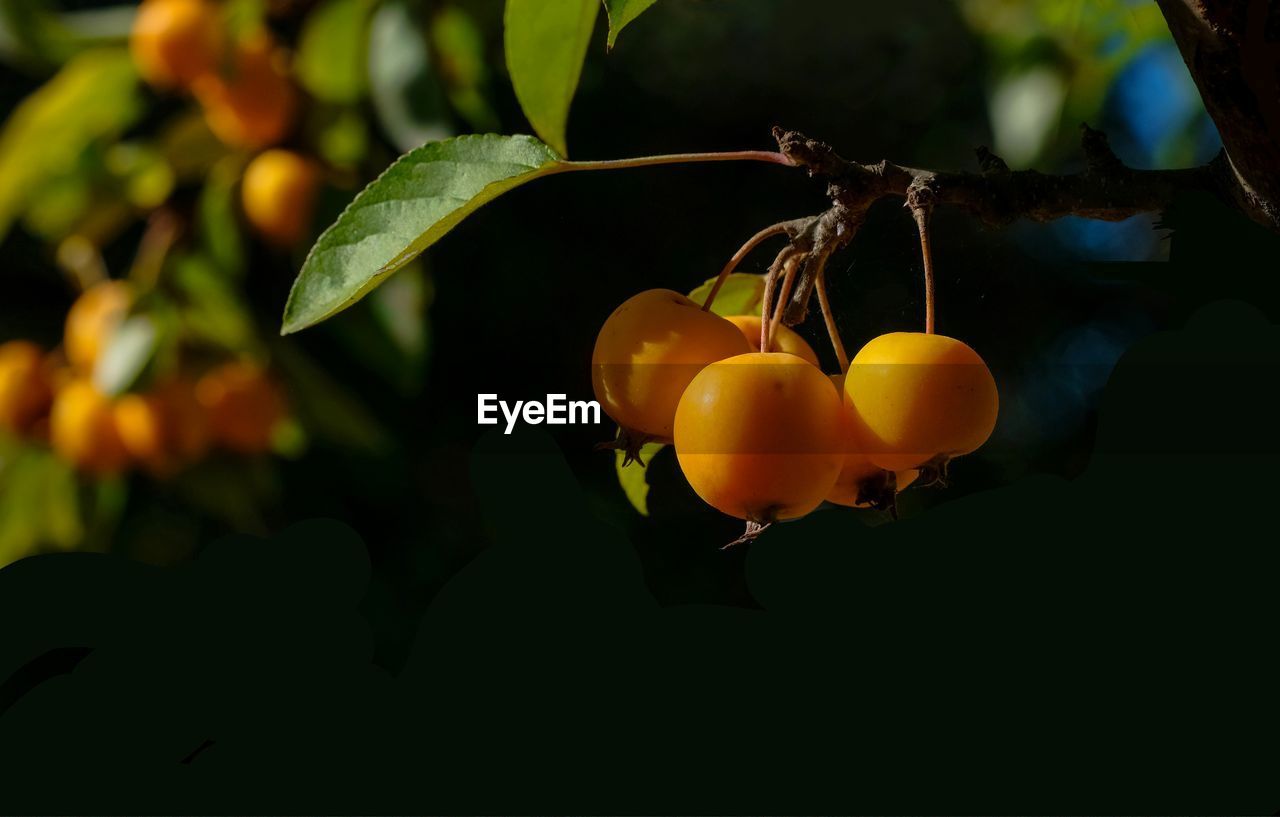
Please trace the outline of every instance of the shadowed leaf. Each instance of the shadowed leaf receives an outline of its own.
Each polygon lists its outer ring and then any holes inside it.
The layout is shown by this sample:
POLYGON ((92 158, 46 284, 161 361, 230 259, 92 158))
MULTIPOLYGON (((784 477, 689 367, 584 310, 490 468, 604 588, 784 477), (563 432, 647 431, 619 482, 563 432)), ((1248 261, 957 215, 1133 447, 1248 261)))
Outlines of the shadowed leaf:
POLYGON ((609 22, 608 46, 611 50, 614 46, 618 36, 626 26, 654 4, 657 0, 604 0, 609 22))

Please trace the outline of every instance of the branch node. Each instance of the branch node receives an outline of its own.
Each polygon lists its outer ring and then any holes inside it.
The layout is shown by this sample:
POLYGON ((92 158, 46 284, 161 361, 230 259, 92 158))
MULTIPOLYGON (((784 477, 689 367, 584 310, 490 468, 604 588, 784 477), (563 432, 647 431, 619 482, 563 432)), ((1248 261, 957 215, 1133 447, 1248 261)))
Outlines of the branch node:
POLYGON ((1086 123, 1081 123, 1081 145, 1088 171, 1094 173, 1113 173, 1126 168, 1111 148, 1107 137, 1104 132, 1092 128, 1086 123))
POLYGON ((987 146, 983 145, 975 149, 981 173, 985 175, 1002 174, 1009 173, 1010 169, 1006 162, 1000 157, 991 151, 987 146))

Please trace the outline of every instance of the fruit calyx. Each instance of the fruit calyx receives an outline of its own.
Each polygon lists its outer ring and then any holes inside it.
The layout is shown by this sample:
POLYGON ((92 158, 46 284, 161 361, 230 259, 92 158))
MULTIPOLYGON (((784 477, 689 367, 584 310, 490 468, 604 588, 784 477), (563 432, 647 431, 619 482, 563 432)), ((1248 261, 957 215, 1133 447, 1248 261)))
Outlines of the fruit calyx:
POLYGON ((940 453, 918 467, 919 476, 915 484, 921 487, 947 487, 949 464, 953 457, 949 454, 940 453))
POLYGON ((648 466, 641 458, 640 453, 644 445, 651 443, 658 443, 667 444, 672 440, 662 438, 624 427, 619 426, 614 440, 601 442, 595 445, 595 451, 615 450, 624 452, 622 467, 626 467, 633 462, 637 463, 643 468, 648 466))
POLYGON ((895 471, 881 470, 859 484, 856 500, 857 505, 863 505, 878 511, 888 511, 893 517, 897 519, 897 476, 895 471))
POLYGON ((736 546, 753 542, 769 528, 773 525, 773 520, 762 522, 748 520, 746 523, 744 533, 736 539, 722 546, 720 550, 727 550, 736 546))

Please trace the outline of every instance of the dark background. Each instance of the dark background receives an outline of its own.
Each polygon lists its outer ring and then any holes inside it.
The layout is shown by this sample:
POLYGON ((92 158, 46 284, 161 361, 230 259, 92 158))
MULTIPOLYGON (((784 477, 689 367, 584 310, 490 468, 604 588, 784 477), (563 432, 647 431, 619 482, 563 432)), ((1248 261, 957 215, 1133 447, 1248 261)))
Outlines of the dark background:
MULTIPOLYGON (((1276 239, 1209 200, 1180 201, 1168 214, 1109 225, 1074 220, 991 231, 952 211, 934 218, 940 331, 967 341, 990 363, 1002 393, 1000 426, 983 451, 954 463, 949 486, 904 493, 901 519, 831 507, 726 552, 740 525, 699 503, 666 450, 651 464, 650 518, 635 513, 616 484, 612 456, 591 451, 611 426, 484 434, 475 423, 475 394, 538 400, 551 391, 587 399, 591 343, 611 308, 642 288, 693 289, 761 225, 822 210, 822 187, 783 167, 733 164, 564 175, 518 189, 478 212, 428 253, 430 355, 420 374, 393 383, 359 340, 365 305, 285 341, 358 396, 390 443, 365 454, 316 438, 303 455, 271 463, 273 491, 254 526, 237 526, 138 476, 102 554, 55 555, 21 562, 1 572, 0 707, 0 807, 7 811, 742 812, 1276 812, 1273 499, 1276 239), (245 528, 268 541, 219 538, 245 528)), ((573 159, 768 147, 771 125, 800 129, 856 159, 971 169, 973 146, 999 143, 992 88, 1046 65, 1068 88, 1102 82, 1089 116, 1130 164, 1149 167, 1209 160, 1218 145, 1166 34, 1103 71, 1110 42, 1135 35, 1135 25, 1081 3, 1058 4, 1080 29, 1072 40, 1046 11, 1018 40, 991 22, 1002 4, 661 1, 604 55, 602 19, 573 109, 569 138, 573 159)), ((847 345, 922 322, 918 245, 908 213, 884 201, 832 268, 831 290, 847 345)), ((0 335, 57 340, 69 296, 36 240, 15 230, 1 248, 0 335)), ((264 333, 274 329, 297 263, 255 246, 245 294, 264 333)), ((505 133, 528 130, 501 70, 500 3, 466 3, 490 40, 491 102, 505 133)), ((1076 99, 1016 165, 1073 170, 1076 99)), ((9 67, 0 76, 6 105, 21 99, 41 78, 9 67)), ((816 314, 799 330, 833 367, 816 314)))

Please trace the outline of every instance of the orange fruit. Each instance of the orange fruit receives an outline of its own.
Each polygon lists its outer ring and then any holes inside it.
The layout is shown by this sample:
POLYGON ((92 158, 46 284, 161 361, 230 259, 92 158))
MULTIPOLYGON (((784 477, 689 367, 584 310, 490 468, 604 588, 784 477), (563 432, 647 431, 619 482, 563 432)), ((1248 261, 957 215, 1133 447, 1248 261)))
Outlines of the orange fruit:
MULTIPOLYGON (((821 366, 818 357, 810 345, 797 333, 789 327, 779 323, 773 336, 772 351, 794 354, 816 366, 821 366)), ((762 318, 758 315, 726 316, 728 321, 734 324, 742 332, 754 351, 760 351, 760 341, 762 318)))
POLYGON ((115 419, 120 437, 128 453, 157 476, 168 476, 197 460, 208 450, 210 434, 204 412, 196 399, 194 384, 184 379, 174 379, 159 385, 149 393, 123 395, 114 406, 115 419))
POLYGON ((319 170, 314 163, 294 152, 278 149, 262 152, 250 162, 245 171, 241 186, 242 207, 248 221, 261 236, 273 244, 284 247, 295 246, 305 238, 309 230, 320 178, 319 170))
POLYGON ((229 146, 237 148, 258 149, 280 142, 289 132, 295 121, 299 102, 297 92, 289 76, 285 54, 267 33, 263 32, 246 39, 237 45, 231 67, 225 74, 215 73, 202 76, 191 87, 203 109, 208 126, 219 139, 229 146))
POLYGON ((84 291, 69 310, 65 323, 64 346, 68 360, 75 369, 84 374, 91 373, 97 360, 118 327, 124 320, 132 304, 134 296, 132 287, 124 281, 108 280, 93 285, 84 291))
POLYGON ((72 381, 58 392, 54 399, 50 419, 50 441, 54 450, 60 457, 83 471, 100 476, 114 475, 123 471, 129 463, 128 453, 120 437, 115 421, 111 400, 96 389, 88 379, 81 378, 72 381))
POLYGON ((935 334, 911 333, 890 333, 871 340, 855 355, 843 384, 852 411, 854 443, 875 466, 894 471, 913 469, 931 461, 942 461, 977 450, 991 435, 998 415, 999 399, 995 381, 981 357, 962 341, 935 334))
POLYGON ((724 513, 762 525, 806 514, 822 502, 832 488, 844 462, 841 400, 828 378, 812 364, 792 354, 752 352, 712 363, 696 375, 680 399, 675 420, 675 447, 680 467, 696 493, 706 502, 724 513))
POLYGON ((845 375, 829 375, 830 379, 842 401, 842 409, 841 416, 844 457, 842 468, 834 486, 827 496, 827 501, 851 507, 858 507, 866 503, 860 501, 860 496, 870 481, 882 479, 885 473, 883 469, 871 463, 864 453, 858 450, 853 434, 853 422, 850 416, 851 407, 844 395, 844 385, 845 375))
POLYGON ((45 362, 43 350, 35 344, 24 340, 15 340, 0 344, 0 431, 15 434, 27 433, 48 408, 52 397, 50 374, 45 362))
POLYGON ((216 71, 224 46, 223 24, 217 6, 206 0, 144 0, 138 8, 130 35, 130 50, 139 73, 145 81, 159 88, 185 88, 201 77, 216 71))
POLYGON ((592 355, 593 391, 603 410, 625 430, 633 434, 667 441, 672 437, 677 406, 686 387, 708 363, 751 351, 750 345, 734 325, 716 314, 702 311, 699 305, 680 293, 664 289, 652 289, 629 298, 611 314, 599 332, 592 355))
POLYGON ((275 429, 286 416, 286 402, 282 391, 273 379, 261 368, 253 363, 237 361, 224 364, 204 374, 196 384, 196 399, 206 415, 213 440, 230 449, 241 454, 257 454, 270 450, 275 429))

